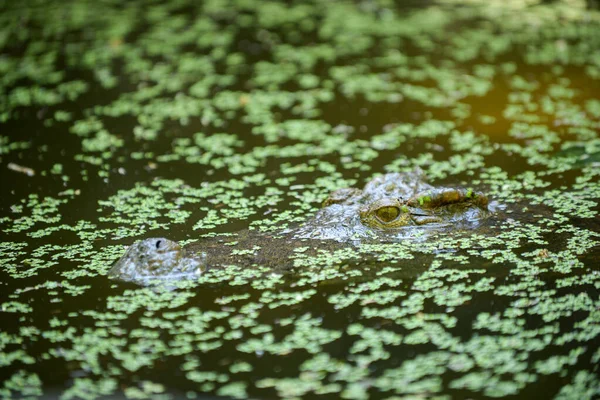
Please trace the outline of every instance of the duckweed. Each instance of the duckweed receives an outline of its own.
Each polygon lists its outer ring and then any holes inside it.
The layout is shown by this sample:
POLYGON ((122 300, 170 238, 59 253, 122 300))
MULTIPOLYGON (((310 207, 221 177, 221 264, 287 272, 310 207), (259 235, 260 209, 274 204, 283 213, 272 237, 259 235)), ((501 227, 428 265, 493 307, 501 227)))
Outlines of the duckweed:
POLYGON ((109 397, 150 398, 213 395, 235 398, 381 398, 528 397, 593 399, 599 396, 600 274, 596 265, 599 254, 600 144, 600 71, 598 57, 600 14, 580 1, 441 1, 432 6, 398 7, 385 0, 351 3, 184 1, 150 4, 134 1, 121 5, 72 1, 67 5, 10 4, 0 18, 0 172, 3 184, 0 219, 1 323, 0 364, 7 373, 0 389, 1 398, 59 396, 64 399, 109 397), (309 243, 295 247, 291 272, 274 272, 259 263, 248 265, 243 258, 269 246, 263 242, 244 247, 237 232, 247 229, 273 235, 309 220, 331 190, 361 186, 379 173, 411 171, 419 167, 433 184, 460 186, 489 195, 491 215, 481 226, 422 233, 413 230, 381 242, 359 240, 327 246, 314 255, 309 243), (187 244, 201 237, 220 237, 239 259, 225 268, 206 271, 194 281, 161 282, 145 288, 107 280, 106 273, 132 241, 162 235, 187 244))

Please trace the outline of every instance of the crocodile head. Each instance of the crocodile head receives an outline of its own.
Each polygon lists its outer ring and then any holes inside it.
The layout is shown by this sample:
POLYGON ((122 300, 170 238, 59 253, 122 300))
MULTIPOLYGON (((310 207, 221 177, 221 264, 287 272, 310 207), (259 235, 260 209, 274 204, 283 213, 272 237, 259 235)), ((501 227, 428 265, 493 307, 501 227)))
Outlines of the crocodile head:
POLYGON ((434 187, 425 182, 423 174, 420 170, 406 173, 390 173, 376 177, 367 183, 362 190, 355 188, 344 188, 333 191, 323 203, 323 208, 316 213, 314 217, 296 230, 295 236, 299 238, 324 239, 331 239, 340 241, 355 240, 372 237, 393 236, 398 239, 414 236, 416 232, 442 227, 472 226, 487 215, 488 205, 487 197, 481 193, 459 188, 434 187))
POLYGON ((109 271, 109 277, 129 281, 144 281, 156 279, 177 279, 178 276, 184 276, 189 278, 190 274, 201 274, 201 262, 196 259, 192 259, 184 257, 182 247, 176 242, 163 238, 150 238, 139 241, 130 246, 126 252, 109 271))

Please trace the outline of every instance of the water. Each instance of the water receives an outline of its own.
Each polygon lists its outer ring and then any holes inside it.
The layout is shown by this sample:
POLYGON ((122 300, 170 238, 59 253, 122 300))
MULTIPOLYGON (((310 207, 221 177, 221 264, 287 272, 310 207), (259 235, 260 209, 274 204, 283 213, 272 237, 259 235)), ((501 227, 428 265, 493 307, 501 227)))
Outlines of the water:
POLYGON ((529 7, 519 2, 491 7, 450 3, 396 9, 384 1, 319 3, 237 3, 172 1, 165 4, 71 2, 52 5, 33 2, 2 4, 0 75, 1 286, 0 341, 2 396, 85 398, 124 396, 138 398, 224 396, 266 398, 487 398, 594 398, 600 395, 598 375, 600 315, 598 141, 600 119, 598 47, 600 14, 563 3, 529 7), (316 259, 303 257, 293 273, 276 274, 243 264, 202 276, 199 282, 180 282, 178 288, 146 288, 107 279, 106 273, 131 242, 161 235, 179 241, 249 229, 278 231, 310 219, 331 190, 348 186, 361 187, 377 173, 408 170, 421 167, 432 184, 473 187, 486 193, 505 208, 489 226, 416 240, 367 247, 343 246, 316 259))

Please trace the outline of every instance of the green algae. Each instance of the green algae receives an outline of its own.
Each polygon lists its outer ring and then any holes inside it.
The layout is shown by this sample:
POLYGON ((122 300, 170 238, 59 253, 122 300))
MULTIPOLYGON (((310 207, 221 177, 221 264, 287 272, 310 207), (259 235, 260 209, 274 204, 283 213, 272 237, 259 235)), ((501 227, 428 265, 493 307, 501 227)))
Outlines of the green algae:
MULTIPOLYGON (((476 1, 457 8, 455 1, 411 10, 395 9, 386 1, 332 4, 210 1, 203 5, 175 1, 151 5, 71 2, 69 13, 61 6, 8 6, 0 30, 0 122, 0 162, 33 167, 37 175, 27 178, 3 167, 3 182, 10 182, 2 201, 0 267, 6 279, 2 284, 0 364, 10 372, 0 391, 2 397, 34 398, 44 394, 59 372, 61 398, 94 398, 122 393, 129 398, 169 398, 173 381, 190 396, 206 393, 236 398, 257 397, 427 398, 524 396, 534 391, 544 397, 590 399, 598 395, 599 276, 596 263, 599 242, 598 101, 598 14, 571 0, 544 6, 525 1, 490 4, 476 1), (275 233, 308 219, 332 189, 361 185, 383 171, 409 171, 419 166, 433 183, 454 184, 487 192, 497 208, 488 225, 472 230, 448 231, 395 243, 349 244, 310 258, 302 246, 294 253, 295 272, 277 275, 261 266, 237 265, 205 273, 197 280, 141 289, 107 281, 105 274, 129 243, 142 237, 167 235, 187 243, 201 236, 223 235, 230 246, 237 245, 234 232, 246 227, 275 233)), ((235 249, 242 256, 258 249, 235 249)))
POLYGON ((43 394, 42 386, 42 382, 36 374, 32 373, 27 373, 26 371, 20 370, 12 375, 11 377, 4 382, 3 387, 0 391, 1 396, 8 399, 12 398, 12 391, 19 395, 16 397, 29 398, 34 398, 43 394))

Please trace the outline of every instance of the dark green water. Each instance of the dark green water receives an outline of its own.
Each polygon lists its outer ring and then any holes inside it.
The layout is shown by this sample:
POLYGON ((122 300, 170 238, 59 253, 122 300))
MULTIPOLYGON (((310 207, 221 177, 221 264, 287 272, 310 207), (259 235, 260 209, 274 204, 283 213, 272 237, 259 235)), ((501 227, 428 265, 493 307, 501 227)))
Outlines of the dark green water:
POLYGON ((540 6, 534 2, 430 3, 378 1, 348 2, 210 1, 0 2, 0 303, 0 398, 164 398, 216 396, 247 398, 448 399, 452 398, 591 399, 600 397, 600 182, 600 14, 573 0, 540 6), (309 219, 330 191, 347 186, 361 186, 379 173, 408 171, 421 167, 432 184, 474 187, 485 192, 505 209, 488 227, 374 247, 345 245, 316 259, 303 259, 291 274, 270 274, 257 266, 235 265, 172 288, 144 288, 107 279, 106 273, 131 242, 161 235, 179 241, 249 229, 277 231, 309 219))

